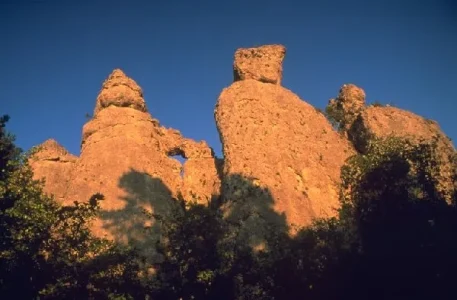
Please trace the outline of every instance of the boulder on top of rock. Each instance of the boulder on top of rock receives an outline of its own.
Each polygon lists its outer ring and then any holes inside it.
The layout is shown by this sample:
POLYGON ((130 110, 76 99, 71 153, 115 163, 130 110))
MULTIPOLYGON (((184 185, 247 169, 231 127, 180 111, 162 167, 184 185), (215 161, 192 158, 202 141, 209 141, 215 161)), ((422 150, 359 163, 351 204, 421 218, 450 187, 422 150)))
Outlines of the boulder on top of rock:
MULTIPOLYGON (((289 90, 282 87, 278 84, 270 84, 257 80, 241 80, 224 89, 219 97, 215 112, 216 122, 223 146, 224 160, 222 195, 227 207, 233 207, 232 203, 254 203, 262 217, 281 223, 281 218, 274 217, 284 212, 288 224, 309 225, 315 217, 334 216, 339 205, 338 194, 338 183, 340 179, 340 169, 350 155, 355 153, 349 142, 334 130, 323 114, 289 90)), ((247 66, 254 66, 260 62, 261 58, 256 57, 254 52, 245 56, 243 63, 247 66)), ((276 78, 279 78, 280 62, 284 55, 279 46, 276 53, 276 78)), ((247 51, 243 49, 237 51, 236 61, 247 51)))
POLYGON ((287 49, 281 45, 265 45, 254 48, 240 48, 235 52, 234 67, 234 81, 237 81, 251 79, 266 83, 270 83, 280 85, 282 78, 282 63, 287 49))
POLYGON ((104 83, 97 99, 94 112, 94 116, 98 114, 99 111, 111 105, 121 107, 129 107, 143 112, 147 111, 146 105, 143 96, 142 90, 135 81, 125 75, 123 71, 119 69, 115 69, 104 83))

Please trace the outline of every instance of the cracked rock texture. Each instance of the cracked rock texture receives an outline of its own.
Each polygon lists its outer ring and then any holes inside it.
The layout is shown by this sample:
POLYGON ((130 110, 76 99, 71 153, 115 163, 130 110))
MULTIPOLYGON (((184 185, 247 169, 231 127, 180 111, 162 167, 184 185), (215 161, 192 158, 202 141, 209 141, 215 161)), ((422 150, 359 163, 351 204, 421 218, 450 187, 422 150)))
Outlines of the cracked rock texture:
POLYGON ((74 201, 86 201, 95 193, 100 192, 106 197, 101 203, 102 217, 95 222, 93 229, 97 235, 104 235, 122 241, 130 242, 134 238, 139 242, 142 238, 139 233, 146 224, 140 208, 161 213, 166 212, 166 207, 170 205, 170 199, 181 194, 186 200, 193 200, 205 203, 219 194, 220 182, 213 151, 204 141, 198 142, 183 137, 179 131, 163 127, 148 112, 140 89, 136 83, 119 70, 115 70, 105 82, 97 99, 94 118, 84 125, 82 134, 81 153, 79 158, 72 156, 71 172, 68 165, 68 177, 54 174, 55 170, 64 168, 62 159, 49 162, 49 157, 64 157, 65 149, 50 142, 43 143, 43 152, 37 152, 34 168, 37 177, 46 177, 46 190, 59 195, 59 199, 65 204, 70 204, 74 201), (171 156, 180 155, 187 160, 183 164, 171 156))
MULTIPOLYGON (((222 140, 224 157, 223 194, 229 208, 231 202, 248 201, 258 201, 251 188, 236 178, 251 178, 252 183, 263 190, 268 189, 269 195, 265 194, 264 205, 271 205, 276 212, 284 213, 288 224, 307 225, 316 217, 334 216, 339 205, 338 198, 338 184, 340 180, 340 168, 348 157, 354 153, 351 144, 334 130, 324 115, 289 90, 278 85, 282 67, 278 65, 273 73, 278 80, 270 84, 255 76, 246 77, 244 80, 236 81, 229 87, 223 90, 219 97, 215 112, 216 123, 222 140)), ((238 50, 235 59, 235 74, 241 56, 247 51, 252 54, 261 53, 266 49, 276 49, 276 64, 283 60, 282 46, 273 46, 247 50, 238 50)), ((251 74, 262 74, 264 65, 270 65, 270 57, 255 57, 252 63, 246 65, 252 68, 251 74)))

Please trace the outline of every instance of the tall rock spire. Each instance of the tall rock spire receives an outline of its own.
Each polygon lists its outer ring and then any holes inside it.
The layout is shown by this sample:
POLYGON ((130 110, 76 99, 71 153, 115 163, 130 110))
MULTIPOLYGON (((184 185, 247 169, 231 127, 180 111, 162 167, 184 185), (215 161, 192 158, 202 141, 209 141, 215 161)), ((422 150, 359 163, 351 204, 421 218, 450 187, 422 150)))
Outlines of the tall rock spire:
POLYGON ((119 69, 113 71, 104 83, 96 101, 94 118, 84 125, 83 130, 81 154, 75 166, 75 176, 69 186, 65 201, 70 204, 75 200, 81 201, 88 200, 93 193, 101 192, 106 198, 101 203, 101 218, 97 219, 92 229, 98 235, 103 235, 134 244, 146 251, 154 247, 157 236, 145 235, 144 226, 157 226, 149 219, 144 217, 142 209, 161 214, 165 213, 172 203, 172 199, 181 195, 187 200, 194 200, 206 203, 219 192, 220 183, 213 154, 210 147, 203 141, 199 142, 184 138, 179 131, 163 127, 147 111, 141 88, 119 69), (172 156, 179 155, 188 160, 182 163, 172 156))
POLYGON ((234 203, 233 207, 245 202, 248 210, 257 205, 261 206, 255 214, 266 222, 283 223, 278 216, 284 213, 288 224, 307 225, 316 217, 334 216, 339 205, 338 196, 338 183, 340 179, 340 169, 346 160, 354 151, 350 143, 336 132, 323 114, 289 90, 280 86, 282 75, 282 63, 285 53, 285 47, 280 45, 267 45, 256 48, 240 49, 236 51, 234 64, 235 82, 220 94, 215 112, 215 118, 223 146, 224 159, 223 194, 226 203, 234 203), (257 188, 265 192, 253 194, 257 188))
POLYGON ((141 89, 136 82, 128 77, 121 70, 115 69, 104 82, 96 101, 94 117, 83 126, 81 153, 79 157, 72 156, 54 140, 49 140, 43 143, 31 161, 37 179, 46 178, 45 191, 55 196, 64 205, 87 201, 95 193, 102 193, 106 198, 101 203, 100 217, 95 219, 91 228, 93 233, 137 246, 144 251, 148 258, 154 253, 156 234, 146 233, 143 228, 158 226, 155 222, 142 213, 142 208, 160 214, 165 214, 172 204, 172 199, 182 195, 184 199, 206 203, 219 194, 220 182, 216 161, 212 149, 203 141, 199 142, 183 137, 178 130, 162 127, 159 122, 148 113, 141 89), (182 163, 173 157, 180 154, 186 161, 182 163))

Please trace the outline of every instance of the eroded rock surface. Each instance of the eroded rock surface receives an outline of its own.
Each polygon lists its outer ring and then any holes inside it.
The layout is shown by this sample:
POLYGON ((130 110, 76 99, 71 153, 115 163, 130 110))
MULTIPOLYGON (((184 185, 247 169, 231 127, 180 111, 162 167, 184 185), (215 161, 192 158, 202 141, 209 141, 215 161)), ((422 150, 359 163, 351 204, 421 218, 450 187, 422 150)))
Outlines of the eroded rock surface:
MULTIPOLYGON (((250 198, 254 201, 261 201, 252 196, 254 186, 258 186, 266 206, 272 206, 277 213, 285 213, 288 224, 307 225, 316 217, 326 217, 335 215, 338 205, 338 184, 340 180, 340 169, 348 156, 355 154, 350 143, 336 132, 323 114, 291 92, 277 84, 269 84, 260 79, 245 78, 245 80, 237 81, 223 91, 219 97, 215 112, 215 116, 223 147, 224 158, 223 197, 229 202, 245 201, 250 198)), ((263 63, 260 58, 253 58, 256 64, 247 62, 250 66, 269 64, 268 58, 263 63)), ((236 59, 241 51, 237 51, 236 59)), ((282 75, 276 74, 277 79, 282 75)))
POLYGON ((234 81, 249 79, 257 80, 262 82, 276 84, 280 85, 282 78, 282 63, 287 49, 281 45, 265 45, 257 48, 241 48, 236 51, 234 63, 234 81))
POLYGON ((455 182, 450 158, 455 152, 453 145, 441 131, 436 123, 409 112, 392 107, 374 107, 365 105, 365 91, 352 84, 343 85, 335 99, 330 100, 329 110, 334 112, 342 134, 335 131, 324 115, 289 90, 281 86, 283 61, 286 51, 283 45, 266 45, 261 47, 238 49, 235 54, 234 69, 234 83, 220 94, 215 112, 216 122, 223 146, 224 160, 215 157, 212 149, 203 141, 199 142, 183 137, 178 130, 164 127, 148 113, 141 89, 136 82, 117 68, 105 81, 97 98, 93 118, 83 126, 80 158, 70 154, 54 140, 47 140, 32 157, 30 163, 37 179, 46 178, 45 192, 52 194, 62 203, 71 204, 75 201, 87 201, 95 192, 104 194, 101 218, 95 221, 93 228, 95 234, 134 244, 150 254, 161 229, 142 213, 142 209, 165 215, 173 204, 170 199, 181 196, 187 200, 205 203, 222 193, 223 207, 226 217, 247 225, 237 236, 257 249, 263 249, 271 225, 286 229, 288 225, 309 225, 314 218, 334 216, 339 205, 338 195, 341 169, 347 158, 358 151, 364 153, 369 142, 375 138, 393 135, 419 141, 437 139, 443 162, 442 172, 439 179, 443 193, 455 182), (149 227, 153 232, 145 235, 144 227, 149 227), (181 156, 185 162, 180 162, 175 156, 181 156))
POLYGON ((44 192, 53 196, 60 201, 64 201, 69 182, 71 179, 74 167, 78 158, 70 153, 62 146, 52 139, 49 139, 37 147, 37 152, 30 157, 29 163, 34 172, 34 179, 39 180, 44 178, 45 180, 44 192))
MULTIPOLYGON (((83 126, 80 159, 73 158, 73 176, 62 193, 58 188, 61 201, 65 204, 71 204, 75 201, 87 201, 94 193, 102 193, 106 198, 101 203, 102 217, 95 222, 93 228, 94 233, 100 236, 106 236, 127 242, 143 243, 144 249, 148 249, 147 245, 154 242, 145 240, 143 226, 153 226, 142 213, 142 209, 161 214, 168 213, 172 198, 181 195, 186 199, 205 203, 219 194, 220 182, 216 166, 216 159, 212 150, 204 141, 198 142, 183 137, 179 131, 160 126, 159 121, 152 118, 148 112, 139 86, 119 70, 115 70, 105 82, 97 99, 94 117, 83 126), (184 164, 171 156, 180 155, 186 159, 184 164)), ((45 174, 48 180, 46 185, 51 192, 57 190, 51 165, 44 171, 40 171, 44 163, 42 157, 54 157, 47 152, 38 153, 40 164, 35 170, 39 176, 45 174)))
POLYGON ((146 104, 143 98, 142 90, 134 80, 128 77, 119 69, 115 69, 104 83, 97 99, 94 113, 94 117, 101 110, 111 105, 119 107, 129 107, 143 112, 147 112, 146 104))

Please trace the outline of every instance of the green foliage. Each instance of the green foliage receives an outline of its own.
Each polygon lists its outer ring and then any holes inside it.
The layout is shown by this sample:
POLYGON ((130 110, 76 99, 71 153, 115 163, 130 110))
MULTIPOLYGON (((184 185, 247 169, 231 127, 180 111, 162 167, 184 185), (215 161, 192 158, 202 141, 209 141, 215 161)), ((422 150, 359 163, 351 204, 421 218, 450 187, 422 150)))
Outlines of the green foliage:
POLYGON ((17 168, 17 164, 19 160, 19 156, 22 151, 13 144, 14 140, 14 136, 6 132, 5 126, 9 119, 9 115, 5 115, 0 118, 0 182, 5 181, 7 177, 11 174, 11 172, 17 168))
POLYGON ((377 107, 383 107, 384 106, 381 102, 377 101, 375 101, 369 105, 372 105, 370 106, 377 107))
POLYGON ((323 110, 321 108, 315 107, 314 107, 316 111, 317 112, 323 114, 324 114, 323 110))
MULTIPOLYGON (((382 288, 384 295, 394 295, 405 294, 412 298, 421 297, 446 299, 454 293, 450 287, 456 278, 449 266, 457 263, 455 253, 457 246, 455 239, 457 232, 457 214, 455 206, 447 204, 444 198, 437 191, 435 178, 439 172, 439 161, 435 142, 414 144, 404 140, 390 138, 385 140, 379 140, 370 144, 367 154, 353 157, 342 170, 342 193, 343 207, 340 212, 340 221, 354 236, 354 244, 360 252, 356 258, 356 262, 348 269, 352 271, 351 296, 371 290, 382 288)), ((385 299, 383 295, 377 297, 385 299)))
POLYGON ((215 280, 220 263, 217 251, 218 244, 224 232, 224 225, 221 221, 221 216, 215 211, 204 205, 193 203, 187 203, 182 199, 177 199, 169 216, 153 215, 161 223, 162 240, 158 248, 164 259, 158 269, 157 279, 161 287, 154 292, 162 297, 177 299, 181 297, 185 299, 203 299, 210 294, 211 287, 215 280))
MULTIPOLYGON (((5 131, 5 124, 8 118, 4 116, 0 121, 0 164, 2 168, 0 187, 0 295, 1 299, 34 299, 40 297, 47 299, 74 299, 105 298, 110 294, 114 297, 121 289, 115 286, 126 279, 121 277, 127 273, 126 268, 130 263, 125 260, 129 255, 110 242, 92 236, 90 232, 90 222, 96 215, 102 195, 96 194, 86 203, 75 202, 73 206, 61 206, 42 192, 42 182, 32 180, 32 172, 27 163, 27 154, 23 154, 14 144, 14 138, 5 131)), ((136 278, 132 277, 128 281, 132 282, 136 278)))
POLYGON ((455 271, 457 263, 457 214, 455 204, 449 206, 437 190, 436 176, 440 171, 436 143, 414 143, 396 138, 374 140, 366 145, 366 154, 353 156, 341 170, 341 208, 337 217, 317 220, 310 226, 300 229, 294 237, 290 236, 283 217, 269 207, 273 202, 271 194, 240 177, 236 183, 260 199, 240 199, 231 204, 228 214, 227 204, 216 198, 207 205, 186 201, 180 197, 171 203, 167 212, 144 214, 156 224, 145 233, 161 233, 156 246, 159 257, 151 265, 139 250, 94 237, 90 230, 91 220, 97 216, 102 195, 96 194, 84 203, 75 202, 73 206, 61 206, 42 192, 42 183, 34 180, 26 159, 31 154, 23 154, 14 146, 14 138, 5 131, 6 116, 0 119, 0 241, 0 298, 5 299, 290 299, 448 299, 455 299, 454 283, 457 278, 455 271), (257 243, 260 247, 252 247, 252 237, 257 243), (257 236, 260 226, 263 234, 257 236))
POLYGON ((335 129, 342 130, 344 127, 344 111, 336 105, 328 105, 325 109, 325 114, 327 118, 335 129))

